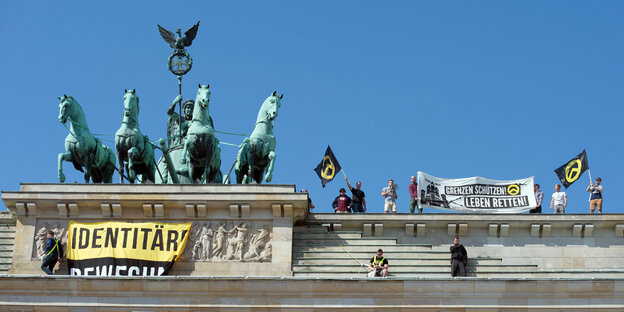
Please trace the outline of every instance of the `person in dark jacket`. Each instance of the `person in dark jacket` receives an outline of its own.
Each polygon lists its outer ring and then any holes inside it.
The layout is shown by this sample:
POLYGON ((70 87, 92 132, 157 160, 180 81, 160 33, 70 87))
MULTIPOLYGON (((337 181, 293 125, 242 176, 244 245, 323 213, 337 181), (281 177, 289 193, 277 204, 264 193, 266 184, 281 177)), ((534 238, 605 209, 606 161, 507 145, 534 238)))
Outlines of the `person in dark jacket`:
POLYGON ((54 238, 54 231, 49 230, 46 235, 47 239, 46 248, 40 255, 45 255, 42 263, 41 268, 46 274, 51 275, 53 274, 53 270, 57 262, 62 260, 63 250, 62 244, 58 240, 54 238))
POLYGON ((466 276, 465 268, 467 263, 467 252, 463 245, 459 244, 459 237, 455 235, 454 241, 454 245, 450 247, 451 257, 451 277, 460 276, 466 276))
POLYGON ((346 195, 346 191, 343 187, 340 190, 340 195, 336 197, 332 204, 332 206, 335 210, 336 213, 348 213, 350 209, 351 199, 346 195))

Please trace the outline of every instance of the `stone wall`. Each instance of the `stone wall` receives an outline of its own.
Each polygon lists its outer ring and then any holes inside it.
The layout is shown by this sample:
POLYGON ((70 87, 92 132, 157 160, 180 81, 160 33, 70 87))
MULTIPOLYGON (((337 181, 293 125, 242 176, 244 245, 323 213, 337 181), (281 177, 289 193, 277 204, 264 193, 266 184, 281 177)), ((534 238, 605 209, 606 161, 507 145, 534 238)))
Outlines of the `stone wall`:
POLYGON ((0 311, 160 311, 309 311, 318 310, 341 311, 561 311, 624 311, 624 280, 618 279, 533 279, 528 280, 508 279, 384 279, 304 279, 292 277, 278 278, 217 278, 167 277, 157 278, 45 277, 0 277, 0 311))
POLYGON ((399 244, 430 244, 433 251, 448 251, 454 236, 459 235, 462 244, 466 247, 470 258, 484 257, 501 258, 504 264, 537 265, 537 271, 531 276, 540 276, 538 272, 576 275, 586 273, 586 277, 596 273, 613 274, 624 277, 624 236, 624 214, 567 214, 561 215, 541 214, 487 215, 463 214, 432 214, 398 215, 376 214, 357 215, 317 214, 311 217, 312 222, 323 225, 328 229, 339 231, 350 230, 361 231, 364 237, 396 237, 399 244))
MULTIPOLYGON (((22 184, 19 192, 3 192, 2 197, 7 207, 17 218, 15 241, 16 248, 12 260, 11 274, 40 274, 40 253, 45 247, 45 232, 52 229, 56 237, 66 245, 67 229, 69 220, 90 223, 108 221, 143 222, 193 222, 189 241, 182 258, 174 265, 170 275, 219 275, 292 276, 291 265, 292 226, 297 222, 303 222, 307 214, 307 194, 295 192, 294 185, 166 185, 22 184)), ((67 274, 67 265, 63 262, 58 265, 58 274, 67 274)))

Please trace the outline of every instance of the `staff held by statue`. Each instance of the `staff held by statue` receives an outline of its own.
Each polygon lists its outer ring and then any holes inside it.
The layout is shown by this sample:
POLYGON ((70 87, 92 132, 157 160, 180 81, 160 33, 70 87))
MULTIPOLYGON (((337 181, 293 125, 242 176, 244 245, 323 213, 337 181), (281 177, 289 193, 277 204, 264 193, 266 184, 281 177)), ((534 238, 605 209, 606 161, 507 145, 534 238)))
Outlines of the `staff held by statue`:
MULTIPOLYGON (((177 76, 178 82, 178 89, 180 97, 179 104, 179 124, 182 125, 182 101, 181 97, 182 87, 182 76, 189 72, 192 67, 192 59, 189 53, 185 49, 185 47, 191 46, 192 42, 196 37, 200 21, 199 22, 184 32, 184 38, 182 36, 180 27, 176 30, 177 36, 172 32, 158 25, 159 32, 162 37, 174 50, 168 59, 168 68, 173 74, 177 76)), ((180 126, 179 132, 179 136, 183 137, 182 127, 180 126)))

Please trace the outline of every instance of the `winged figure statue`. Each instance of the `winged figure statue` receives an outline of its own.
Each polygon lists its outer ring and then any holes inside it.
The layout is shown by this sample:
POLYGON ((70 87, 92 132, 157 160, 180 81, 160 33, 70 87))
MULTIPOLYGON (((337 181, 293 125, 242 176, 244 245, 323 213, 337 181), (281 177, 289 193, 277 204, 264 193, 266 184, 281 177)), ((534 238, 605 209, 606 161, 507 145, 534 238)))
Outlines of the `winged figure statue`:
POLYGON ((199 20, 198 23, 191 27, 184 33, 186 35, 182 38, 181 30, 179 27, 177 30, 177 36, 172 32, 166 29, 159 25, 158 27, 160 34, 165 41, 170 44, 171 48, 176 49, 183 49, 186 47, 191 46, 192 42, 195 38, 198 30, 199 24, 199 20))

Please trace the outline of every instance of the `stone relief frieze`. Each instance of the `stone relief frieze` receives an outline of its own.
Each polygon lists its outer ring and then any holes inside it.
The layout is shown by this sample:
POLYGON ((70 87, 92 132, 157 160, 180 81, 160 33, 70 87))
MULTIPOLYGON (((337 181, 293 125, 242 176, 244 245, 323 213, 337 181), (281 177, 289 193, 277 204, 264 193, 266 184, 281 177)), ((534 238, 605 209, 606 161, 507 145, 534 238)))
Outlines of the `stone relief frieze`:
MULTIPOLYGON (((46 234, 48 230, 52 230, 55 234, 54 236, 63 246, 63 247, 67 246, 67 225, 56 222, 40 222, 40 223, 35 232, 34 243, 33 258, 40 260, 44 259, 42 255, 39 255, 46 249, 46 234)), ((68 250, 65 247, 64 250, 68 250)))
POLYGON ((229 222, 193 222, 187 246, 182 256, 182 260, 193 261, 222 262, 230 261, 237 262, 267 262, 271 261, 272 252, 271 235, 271 229, 269 225, 262 225, 254 224, 250 225, 246 222, 235 223, 229 222))
MULTIPOLYGON (((221 221, 223 222, 193 222, 190 233, 189 240, 181 257, 182 260, 191 261, 220 262, 270 262, 272 258, 272 230, 270 225, 243 222, 237 223, 221 221)), ((43 222, 39 223, 35 232, 33 253, 32 258, 42 260, 41 252, 45 251, 46 243, 46 234, 49 229, 55 233, 55 238, 67 249, 67 231, 68 225, 57 222, 43 222)))

